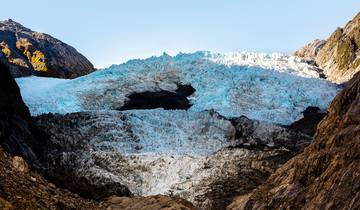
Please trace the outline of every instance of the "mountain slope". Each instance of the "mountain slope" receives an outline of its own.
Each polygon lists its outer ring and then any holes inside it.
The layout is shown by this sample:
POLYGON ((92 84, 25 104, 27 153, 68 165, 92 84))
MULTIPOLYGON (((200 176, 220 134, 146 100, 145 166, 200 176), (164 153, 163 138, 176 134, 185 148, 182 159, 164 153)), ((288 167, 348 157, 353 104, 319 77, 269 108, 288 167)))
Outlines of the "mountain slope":
POLYGON ((35 32, 10 19, 4 21, 0 21, 0 60, 7 63, 11 73, 15 77, 34 75, 51 77, 68 78, 73 78, 87 74, 95 70, 92 64, 82 55, 72 47, 49 35, 43 33, 35 32))
POLYGON ((324 70, 324 74, 326 75, 328 80, 338 83, 342 83, 350 80, 360 69, 360 12, 352 20, 348 22, 344 28, 339 28, 326 40, 316 40, 312 43, 299 50, 295 54, 296 56, 303 57, 309 59, 314 60, 319 67, 324 70))

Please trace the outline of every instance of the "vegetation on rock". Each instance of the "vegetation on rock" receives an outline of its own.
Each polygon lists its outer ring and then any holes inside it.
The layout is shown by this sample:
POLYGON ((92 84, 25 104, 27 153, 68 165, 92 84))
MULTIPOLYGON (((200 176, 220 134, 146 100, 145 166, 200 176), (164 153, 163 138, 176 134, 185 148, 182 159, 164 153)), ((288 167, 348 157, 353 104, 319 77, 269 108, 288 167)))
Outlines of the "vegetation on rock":
POLYGON ((295 55, 301 57, 312 60, 323 70, 328 80, 338 83, 343 83, 350 80, 356 73, 360 71, 360 12, 343 28, 338 28, 326 41, 318 40, 310 44, 295 52, 295 55))

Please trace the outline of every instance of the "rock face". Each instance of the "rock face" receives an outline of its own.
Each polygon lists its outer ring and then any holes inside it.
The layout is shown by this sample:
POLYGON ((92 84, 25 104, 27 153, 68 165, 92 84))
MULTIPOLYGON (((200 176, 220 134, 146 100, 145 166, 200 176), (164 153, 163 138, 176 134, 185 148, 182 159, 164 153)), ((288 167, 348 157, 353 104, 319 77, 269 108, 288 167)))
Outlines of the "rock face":
POLYGON ((360 13, 355 16, 353 20, 349 21, 344 28, 339 28, 325 41, 317 40, 301 49, 295 53, 296 56, 303 57, 315 61, 318 66, 323 69, 326 76, 328 80, 338 83, 342 83, 350 80, 360 69, 360 58, 359 54, 360 50, 360 13))
POLYGON ((338 94, 329 107, 327 116, 319 123, 316 136, 313 142, 306 148, 304 152, 293 158, 280 168, 261 186, 249 194, 237 198, 227 209, 360 209, 360 195, 359 191, 360 187, 360 163, 359 159, 360 151, 360 76, 359 72, 350 82, 346 84, 346 88, 339 94, 338 94))
POLYGON ((293 130, 287 127, 257 121, 242 117, 229 120, 213 111, 208 111, 199 113, 180 110, 133 110, 124 112, 114 111, 99 111, 75 113, 64 115, 43 115, 36 118, 40 127, 48 132, 50 140, 47 146, 45 167, 45 172, 50 179, 75 191, 82 185, 96 187, 106 183, 107 191, 102 191, 102 195, 106 196, 115 192, 125 193, 123 184, 136 196, 149 196, 159 194, 181 197, 188 200, 198 207, 204 209, 223 209, 229 204, 235 195, 247 193, 265 181, 268 176, 277 168, 300 151, 311 142, 311 135, 304 134, 299 130, 293 130))
POLYGON ((21 98, 20 91, 15 81, 10 74, 8 68, 0 62, 0 145, 8 152, 13 155, 19 155, 36 164, 38 161, 37 152, 41 147, 43 139, 41 133, 34 124, 31 117, 28 109, 21 98))
POLYGON ((12 75, 12 76, 17 77, 33 75, 50 77, 69 78, 73 78, 87 74, 95 70, 92 64, 82 55, 72 47, 46 34, 33 31, 25 27, 20 24, 9 19, 10 20, 0 21, 0 60, 6 61, 12 75))

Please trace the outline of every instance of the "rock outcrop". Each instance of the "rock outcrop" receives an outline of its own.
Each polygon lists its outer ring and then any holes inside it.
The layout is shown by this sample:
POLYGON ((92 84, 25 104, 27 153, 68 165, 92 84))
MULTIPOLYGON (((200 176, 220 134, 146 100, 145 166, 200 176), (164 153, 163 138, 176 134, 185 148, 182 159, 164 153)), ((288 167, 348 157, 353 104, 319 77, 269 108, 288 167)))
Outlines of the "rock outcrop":
POLYGON ((344 28, 339 28, 325 41, 321 40, 317 40, 294 53, 295 55, 301 57, 314 61, 324 72, 328 80, 338 83, 343 83, 350 80, 360 69, 360 12, 352 20, 348 22, 344 28))
POLYGON ((346 88, 339 94, 338 94, 329 107, 327 116, 319 123, 316 136, 310 146, 307 147, 304 152, 294 157, 270 176, 266 183, 255 190, 251 193, 235 199, 228 209, 360 209, 360 169, 360 117, 360 73, 357 73, 351 81, 346 84, 346 88))
POLYGON ((13 77, 17 77, 33 75, 40 76, 66 78, 73 78, 90 73, 95 70, 92 64, 82 55, 72 47, 49 35, 43 33, 35 32, 10 19, 4 21, 0 21, 0 60, 5 61, 7 64, 13 77))

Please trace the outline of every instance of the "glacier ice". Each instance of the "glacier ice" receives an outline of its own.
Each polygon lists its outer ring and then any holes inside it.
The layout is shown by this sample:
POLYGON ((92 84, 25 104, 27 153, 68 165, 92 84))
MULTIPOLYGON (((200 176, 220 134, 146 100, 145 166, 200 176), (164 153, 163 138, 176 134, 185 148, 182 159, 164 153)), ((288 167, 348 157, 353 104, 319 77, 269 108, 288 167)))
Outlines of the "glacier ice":
POLYGON ((226 53, 196 52, 197 53, 185 54, 181 53, 173 57, 166 54, 158 57, 153 57, 143 60, 138 59, 129 61, 120 65, 114 65, 106 69, 99 70, 91 74, 72 80, 30 77, 17 79, 24 99, 33 115, 51 112, 56 113, 68 113, 89 110, 113 110, 121 107, 131 93, 137 92, 166 90, 175 91, 178 84, 191 84, 196 90, 191 99, 193 106, 189 109, 193 111, 214 110, 227 117, 244 115, 254 119, 277 123, 288 124, 300 118, 303 110, 308 106, 317 106, 324 109, 339 90, 336 85, 320 78, 318 70, 312 66, 295 57, 279 54, 267 54, 242 52, 226 53))

